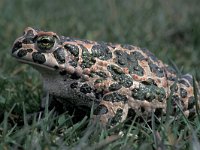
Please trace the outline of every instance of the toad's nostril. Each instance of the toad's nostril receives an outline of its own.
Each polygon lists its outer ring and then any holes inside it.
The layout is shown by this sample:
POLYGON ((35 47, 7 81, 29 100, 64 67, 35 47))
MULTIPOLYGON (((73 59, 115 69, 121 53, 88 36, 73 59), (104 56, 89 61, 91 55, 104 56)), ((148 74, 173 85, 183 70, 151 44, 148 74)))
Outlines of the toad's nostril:
POLYGON ((25 44, 33 44, 33 38, 27 38, 23 40, 22 43, 25 44))
POLYGON ((33 61, 38 63, 41 64, 45 63, 46 62, 46 58, 45 57, 42 53, 37 52, 33 52, 35 53, 32 53, 32 57, 33 61))

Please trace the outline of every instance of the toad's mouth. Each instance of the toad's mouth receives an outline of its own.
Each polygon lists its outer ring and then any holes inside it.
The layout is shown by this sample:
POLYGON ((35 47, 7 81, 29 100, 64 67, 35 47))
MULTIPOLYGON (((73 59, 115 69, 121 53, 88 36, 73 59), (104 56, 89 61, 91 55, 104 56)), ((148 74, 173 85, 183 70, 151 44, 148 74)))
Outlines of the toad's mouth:
POLYGON ((53 67, 42 64, 37 63, 23 59, 16 58, 16 60, 22 63, 29 64, 34 67, 35 67, 39 68, 37 67, 42 68, 53 71, 57 69, 55 68, 53 68, 53 67))

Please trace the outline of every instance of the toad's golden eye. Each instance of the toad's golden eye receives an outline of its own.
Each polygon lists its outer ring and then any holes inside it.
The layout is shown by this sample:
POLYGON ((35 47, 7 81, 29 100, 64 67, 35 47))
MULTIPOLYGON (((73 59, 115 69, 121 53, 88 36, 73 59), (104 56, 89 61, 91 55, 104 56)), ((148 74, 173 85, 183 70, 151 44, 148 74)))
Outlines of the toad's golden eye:
POLYGON ((41 50, 45 50, 43 51, 48 50, 49 50, 53 47, 55 42, 55 38, 52 36, 45 35, 38 37, 36 41, 37 45, 37 47, 41 50))

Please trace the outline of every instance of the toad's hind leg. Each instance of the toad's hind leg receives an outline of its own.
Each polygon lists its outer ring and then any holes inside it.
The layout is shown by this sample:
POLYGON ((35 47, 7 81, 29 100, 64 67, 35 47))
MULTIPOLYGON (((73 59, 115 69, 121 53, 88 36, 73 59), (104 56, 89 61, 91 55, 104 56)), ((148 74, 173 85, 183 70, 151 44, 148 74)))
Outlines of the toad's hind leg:
POLYGON ((100 122, 104 125, 109 125, 113 126, 120 122, 122 122, 126 119, 128 112, 128 105, 127 103, 119 102, 113 102, 102 100, 98 107, 94 110, 94 115, 95 118, 99 118, 100 122))

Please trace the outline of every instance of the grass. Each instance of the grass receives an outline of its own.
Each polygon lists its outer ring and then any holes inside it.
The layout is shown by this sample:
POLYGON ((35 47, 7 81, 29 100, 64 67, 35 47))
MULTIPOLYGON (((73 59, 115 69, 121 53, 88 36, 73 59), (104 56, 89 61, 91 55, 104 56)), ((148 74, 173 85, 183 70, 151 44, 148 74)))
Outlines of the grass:
POLYGON ((166 121, 158 124, 156 119, 152 124, 134 122, 127 124, 123 129, 120 125, 114 129, 110 130, 104 130, 97 125, 87 124, 90 119, 84 119, 72 126, 71 117, 66 114, 57 116, 50 112, 46 113, 42 118, 36 118, 29 122, 26 114, 38 111, 40 98, 42 93, 42 87, 39 74, 29 66, 16 62, 10 55, 12 44, 16 38, 22 34, 25 27, 30 26, 42 29, 51 30, 63 35, 99 41, 107 41, 117 43, 126 43, 148 48, 159 58, 168 64, 172 60, 184 74, 188 72, 196 76, 197 80, 200 81, 200 74, 198 73, 200 69, 200 17, 199 0, 188 1, 184 0, 153 1, 137 0, 134 1, 128 0, 121 1, 117 0, 86 1, 76 0, 61 1, 45 0, 18 0, 12 1, 0 0, 0 7, 1 12, 0 19, 0 103, 0 149, 78 149, 102 149, 148 149, 199 149, 200 124, 197 116, 192 122, 183 117, 176 121, 170 118, 166 121), (114 135, 119 129, 123 130, 123 137, 107 136, 114 135), (17 117, 25 116, 21 118, 17 117))

